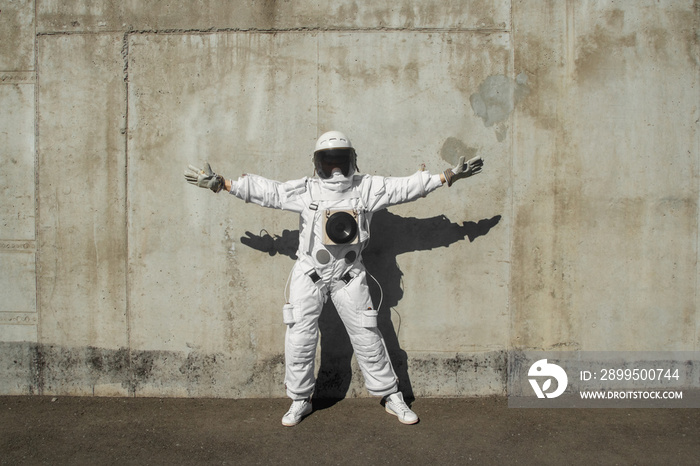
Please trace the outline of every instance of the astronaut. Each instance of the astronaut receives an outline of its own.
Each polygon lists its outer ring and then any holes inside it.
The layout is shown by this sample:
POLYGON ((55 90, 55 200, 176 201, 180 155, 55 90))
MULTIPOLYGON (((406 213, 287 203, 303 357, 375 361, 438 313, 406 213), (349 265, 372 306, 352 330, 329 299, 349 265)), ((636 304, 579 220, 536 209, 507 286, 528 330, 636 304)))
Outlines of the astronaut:
POLYGON ((373 305, 368 286, 368 275, 360 255, 370 239, 370 224, 373 213, 391 206, 421 198, 445 184, 451 186, 456 180, 481 173, 483 162, 478 156, 465 163, 463 156, 456 167, 434 175, 422 170, 408 177, 383 177, 357 173, 357 155, 349 139, 339 131, 325 132, 317 141, 313 157, 316 177, 284 182, 275 181, 251 174, 244 175, 234 182, 214 173, 208 163, 201 170, 191 165, 184 175, 189 183, 218 192, 224 189, 242 200, 266 207, 292 211, 300 215, 298 258, 292 269, 288 283, 287 303, 283 307, 283 320, 286 325, 285 348, 285 388, 293 403, 282 419, 283 426, 294 426, 312 411, 311 397, 315 386, 315 357, 319 333, 318 322, 324 303, 330 298, 346 328, 368 391, 372 395, 381 397, 386 411, 396 416, 402 424, 416 424, 419 418, 406 404, 398 387, 398 380, 389 358, 385 342, 377 326, 378 309, 373 305))

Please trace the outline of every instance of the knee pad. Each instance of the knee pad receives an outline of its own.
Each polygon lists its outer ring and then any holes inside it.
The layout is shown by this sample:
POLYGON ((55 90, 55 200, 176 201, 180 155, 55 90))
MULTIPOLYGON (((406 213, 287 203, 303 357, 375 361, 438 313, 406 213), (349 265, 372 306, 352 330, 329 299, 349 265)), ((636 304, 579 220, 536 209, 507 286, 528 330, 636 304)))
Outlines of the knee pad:
POLYGON ((370 339, 362 338, 354 345, 355 353, 359 363, 375 364, 381 362, 386 358, 386 354, 384 350, 384 346, 381 338, 374 338, 370 339))
POLYGON ((286 342, 286 352, 288 361, 294 364, 305 364, 313 361, 315 357, 317 343, 318 337, 318 333, 310 330, 303 332, 288 332, 286 342))

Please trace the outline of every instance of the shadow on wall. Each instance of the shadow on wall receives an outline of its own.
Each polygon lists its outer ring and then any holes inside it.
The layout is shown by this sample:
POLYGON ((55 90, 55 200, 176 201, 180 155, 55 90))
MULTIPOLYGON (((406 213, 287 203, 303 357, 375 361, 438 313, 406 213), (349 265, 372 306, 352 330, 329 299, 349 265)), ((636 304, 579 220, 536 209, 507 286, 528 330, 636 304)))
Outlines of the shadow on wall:
MULTIPOLYGON (((414 396, 408 373, 407 354, 401 348, 395 328, 400 329, 400 314, 393 309, 403 297, 402 272, 399 268, 396 259, 399 254, 445 247, 467 238, 472 242, 478 237, 486 235, 501 219, 500 215, 474 222, 464 222, 460 225, 452 222, 443 215, 425 219, 405 218, 384 210, 374 213, 371 226, 372 237, 369 245, 362 254, 366 268, 380 283, 383 291, 383 301, 379 311, 378 326, 386 342, 392 363, 399 379, 399 387, 408 401, 412 401, 414 396), (392 309, 397 322, 392 323, 392 309)), ((318 322, 321 334, 321 360, 314 395, 315 400, 339 400, 346 396, 353 376, 351 362, 353 351, 348 335, 332 303, 329 299, 318 322)), ((281 254, 296 260, 299 235, 298 231, 283 230, 282 236, 271 236, 265 229, 258 235, 248 232, 240 239, 243 244, 272 256, 281 254)), ((379 303, 380 291, 375 282, 368 280, 373 301, 379 303)))

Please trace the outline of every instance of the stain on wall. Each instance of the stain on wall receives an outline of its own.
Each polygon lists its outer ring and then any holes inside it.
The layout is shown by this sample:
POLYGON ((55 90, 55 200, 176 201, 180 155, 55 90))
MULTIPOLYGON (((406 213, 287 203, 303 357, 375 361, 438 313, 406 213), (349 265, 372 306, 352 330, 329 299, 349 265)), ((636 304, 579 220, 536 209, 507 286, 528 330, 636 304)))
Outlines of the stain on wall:
MULTIPOLYGON (((124 348, 113 350, 93 347, 77 348, 26 343, 0 343, 0 371, 13 379, 4 378, 0 383, 1 393, 16 395, 56 395, 60 394, 118 396, 257 397, 276 397, 283 387, 284 371, 284 355, 280 354, 258 361, 244 369, 248 376, 242 379, 228 376, 232 371, 240 368, 235 361, 220 354, 186 353, 162 351, 135 351, 124 348)), ((440 356, 417 353, 399 363, 407 366, 397 366, 403 374, 411 373, 415 388, 405 384, 401 387, 411 400, 415 392, 417 396, 466 395, 481 391, 484 395, 492 391, 501 394, 505 392, 507 352, 471 353, 440 356), (488 389, 484 389, 484 379, 488 381, 488 389)), ((363 377, 350 352, 343 351, 339 354, 328 349, 327 357, 333 360, 320 367, 316 393, 320 399, 337 399, 349 396, 362 396, 364 392, 363 377)), ((326 313, 324 319, 332 318, 332 314, 326 313)))
POLYGON ((452 166, 456 166, 460 158, 463 157, 468 160, 478 155, 478 149, 466 145, 462 140, 453 137, 449 137, 444 142, 440 150, 440 157, 452 166))
MULTIPOLYGON (((517 104, 529 94, 531 88, 527 85, 528 79, 526 73, 520 73, 514 80, 504 75, 488 76, 479 86, 478 91, 470 95, 470 102, 475 115, 482 119, 485 126, 489 127, 507 120, 517 104)), ((505 138, 505 134, 501 130, 497 134, 498 140, 501 141, 505 138)))

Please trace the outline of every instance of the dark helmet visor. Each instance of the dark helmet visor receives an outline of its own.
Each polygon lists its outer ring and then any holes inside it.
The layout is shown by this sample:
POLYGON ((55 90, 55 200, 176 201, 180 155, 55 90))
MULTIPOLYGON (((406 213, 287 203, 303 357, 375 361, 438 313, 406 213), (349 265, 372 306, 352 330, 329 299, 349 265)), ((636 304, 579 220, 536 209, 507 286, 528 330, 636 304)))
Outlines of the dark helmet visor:
POLYGON ((342 174, 347 177, 354 171, 355 165, 355 151, 351 148, 336 148, 334 149, 327 149, 318 151, 314 153, 314 166, 320 178, 327 179, 331 177, 333 170, 337 168, 341 170, 342 174))

